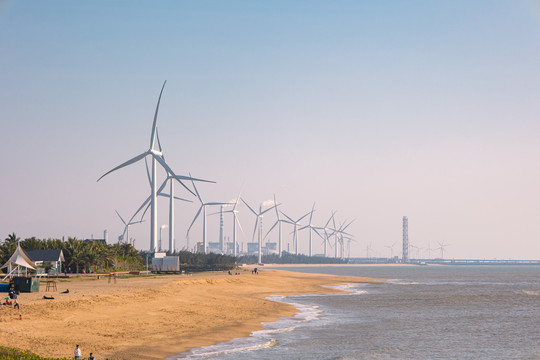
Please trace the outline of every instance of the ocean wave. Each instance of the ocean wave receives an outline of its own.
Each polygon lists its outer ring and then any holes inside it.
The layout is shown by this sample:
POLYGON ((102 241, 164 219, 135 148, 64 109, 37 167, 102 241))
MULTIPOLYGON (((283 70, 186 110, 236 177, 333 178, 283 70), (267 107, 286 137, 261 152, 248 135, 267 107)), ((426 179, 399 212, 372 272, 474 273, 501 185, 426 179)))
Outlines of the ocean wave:
POLYGON ((239 339, 235 339, 228 342, 200 348, 193 349, 186 353, 167 358, 167 360, 180 359, 205 359, 221 355, 226 355, 244 351, 252 351, 271 347, 275 345, 276 341, 272 339, 265 342, 259 342, 258 339, 244 338, 239 339))
POLYGON ((530 290, 522 290, 522 293, 526 295, 533 296, 538 296, 540 295, 540 291, 530 290))
POLYGON ((396 285, 417 285, 421 284, 419 282, 406 280, 400 279, 388 279, 388 283, 396 285))
POLYGON ((249 337, 239 338, 209 346, 192 349, 190 351, 167 358, 167 360, 186 359, 203 359, 240 352, 257 350, 271 347, 276 345, 276 341, 273 337, 275 334, 289 332, 297 328, 301 323, 318 319, 322 312, 318 307, 285 301, 286 297, 275 295, 267 298, 268 300, 287 303, 297 307, 298 313, 291 317, 281 319, 274 322, 262 323, 264 329, 252 333, 249 337))
MULTIPOLYGON (((361 284, 352 283, 348 284, 341 285, 327 286, 323 286, 329 288, 343 291, 345 293, 327 294, 316 294, 321 296, 325 296, 354 295, 359 295, 366 294, 369 292, 363 288, 367 285, 365 284, 361 284)), ((306 295, 309 296, 314 296, 313 294, 311 295, 306 295)))

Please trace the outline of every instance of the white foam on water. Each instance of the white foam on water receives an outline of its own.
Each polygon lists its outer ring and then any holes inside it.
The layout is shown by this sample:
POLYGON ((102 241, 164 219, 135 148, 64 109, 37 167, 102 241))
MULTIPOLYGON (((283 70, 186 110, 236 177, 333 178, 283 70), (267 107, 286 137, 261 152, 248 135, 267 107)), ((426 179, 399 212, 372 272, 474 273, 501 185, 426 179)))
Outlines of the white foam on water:
MULTIPOLYGON (((344 291, 344 293, 332 294, 335 295, 359 295, 366 294, 369 292, 366 290, 361 288, 367 286, 364 284, 343 284, 345 285, 329 286, 325 286, 325 287, 334 289, 344 291)), ((326 296, 329 294, 322 294, 326 296)))
POLYGON ((405 280, 399 279, 388 279, 387 283, 398 285, 419 285, 420 283, 418 282, 405 280))
POLYGON ((248 337, 242 338, 238 338, 225 342, 205 347, 191 349, 190 351, 166 358, 167 360, 186 359, 208 359, 216 356, 255 350, 272 347, 277 343, 273 336, 278 333, 282 333, 291 331, 298 327, 301 323, 318 319, 322 311, 315 306, 311 306, 297 303, 285 302, 286 296, 268 296, 268 300, 290 304, 296 307, 299 312, 292 317, 286 318, 269 323, 263 323, 264 330, 255 331, 248 337))

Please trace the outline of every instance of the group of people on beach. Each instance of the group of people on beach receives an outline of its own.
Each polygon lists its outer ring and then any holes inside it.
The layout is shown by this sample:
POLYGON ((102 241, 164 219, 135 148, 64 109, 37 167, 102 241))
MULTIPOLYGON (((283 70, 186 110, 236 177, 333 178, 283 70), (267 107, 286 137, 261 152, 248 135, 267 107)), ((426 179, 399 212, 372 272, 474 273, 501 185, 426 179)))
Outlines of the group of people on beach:
MULTIPOLYGON (((81 358, 82 354, 81 349, 80 350, 78 343, 74 351, 74 359, 83 359, 81 358)), ((88 360, 94 360, 96 359, 92 352, 89 355, 88 360)))
POLYGON ((20 308, 18 300, 18 291, 12 290, 10 290, 7 297, 3 300, 5 300, 3 304, 1 305, 9 306, 13 306, 13 308, 21 309, 20 308))

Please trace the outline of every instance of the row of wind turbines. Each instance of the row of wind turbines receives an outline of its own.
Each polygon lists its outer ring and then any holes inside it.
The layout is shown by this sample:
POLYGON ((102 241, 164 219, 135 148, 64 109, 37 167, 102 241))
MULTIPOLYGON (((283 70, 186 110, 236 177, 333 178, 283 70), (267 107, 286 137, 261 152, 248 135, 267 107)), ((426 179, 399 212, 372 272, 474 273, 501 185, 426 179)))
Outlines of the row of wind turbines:
POLYGON ((238 253, 236 225, 242 230, 238 217, 238 205, 242 202, 256 218, 252 239, 253 242, 257 233, 258 251, 258 259, 261 263, 262 249, 262 243, 275 228, 278 232, 278 251, 280 257, 283 251, 282 244, 282 224, 288 224, 293 226, 293 243, 294 253, 298 256, 298 231, 309 230, 308 255, 313 256, 313 232, 323 240, 324 248, 324 255, 328 257, 328 246, 333 247, 335 251, 334 257, 340 256, 344 258, 344 241, 354 241, 353 236, 345 231, 355 220, 337 223, 334 210, 324 226, 313 226, 312 222, 315 204, 309 212, 296 219, 289 216, 277 208, 281 205, 277 203, 275 195, 272 204, 264 206, 262 202, 258 208, 250 206, 239 194, 233 202, 205 202, 196 186, 196 182, 215 183, 214 181, 192 177, 191 174, 178 176, 166 162, 158 135, 157 121, 160 103, 165 85, 165 81, 161 89, 154 114, 149 149, 117 166, 104 174, 96 181, 99 181, 110 173, 145 159, 148 180, 150 187, 150 194, 134 213, 127 221, 116 211, 124 226, 122 237, 129 239, 129 227, 143 222, 146 213, 150 209, 150 252, 157 252, 157 197, 161 196, 169 199, 169 248, 170 252, 175 252, 175 233, 174 210, 175 200, 190 202, 193 201, 175 196, 175 184, 179 184, 199 201, 200 206, 187 231, 187 246, 189 250, 189 233, 200 215, 202 219, 202 250, 205 254, 208 250, 207 235, 207 207, 220 205, 222 213, 231 213, 233 217, 233 255, 237 257, 238 253), (274 210, 276 220, 270 229, 263 236, 262 220, 265 214, 274 210), (157 174, 158 164, 166 171, 166 177, 158 188, 157 184, 158 180, 157 174), (301 223, 309 216, 309 221, 305 224, 301 223), (148 157, 151 161, 150 170, 148 164, 148 157), (193 189, 187 186, 188 181, 192 185, 193 189), (231 210, 222 210, 226 207, 232 207, 231 210), (164 192, 168 184, 169 193, 164 192), (335 240, 332 246, 331 240, 335 240))

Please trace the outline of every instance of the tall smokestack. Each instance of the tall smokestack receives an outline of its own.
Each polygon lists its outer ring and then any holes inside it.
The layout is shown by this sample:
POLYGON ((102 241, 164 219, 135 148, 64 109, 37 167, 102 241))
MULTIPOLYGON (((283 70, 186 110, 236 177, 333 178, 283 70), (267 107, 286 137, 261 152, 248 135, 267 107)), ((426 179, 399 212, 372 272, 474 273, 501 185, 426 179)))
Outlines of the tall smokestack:
POLYGON ((403 216, 403 242, 402 259, 403 263, 405 263, 409 262, 409 255, 408 248, 409 250, 408 230, 408 220, 407 216, 403 216))

